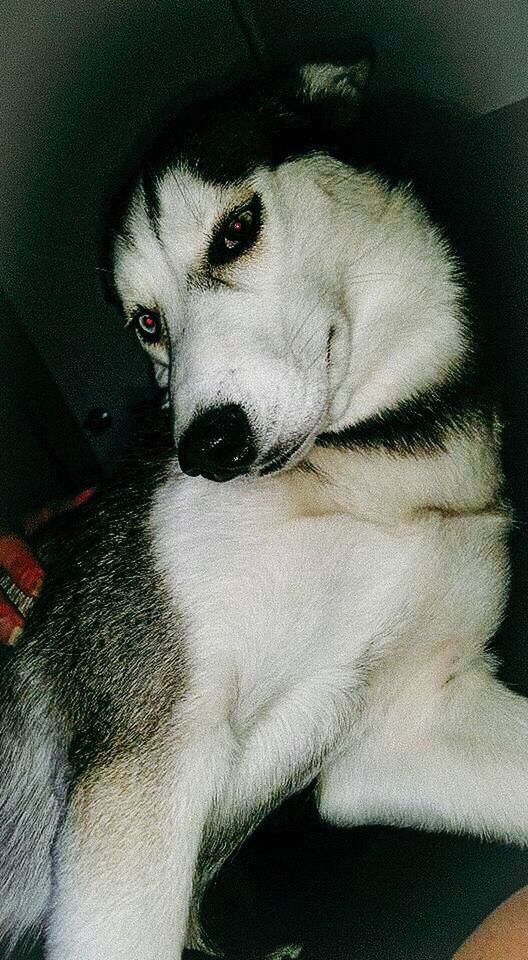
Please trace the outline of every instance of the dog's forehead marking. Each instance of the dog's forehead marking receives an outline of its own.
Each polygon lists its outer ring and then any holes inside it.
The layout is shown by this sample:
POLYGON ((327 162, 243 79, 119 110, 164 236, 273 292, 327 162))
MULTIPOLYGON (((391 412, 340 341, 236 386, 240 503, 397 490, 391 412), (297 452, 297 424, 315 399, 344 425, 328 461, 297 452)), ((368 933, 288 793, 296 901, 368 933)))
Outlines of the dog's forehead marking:
POLYGON ((250 199, 254 189, 248 182, 218 184, 208 181, 186 166, 169 166, 160 176, 148 194, 140 183, 129 210, 123 235, 116 248, 116 280, 126 306, 141 302, 155 302, 162 296, 164 288, 185 283, 187 278, 196 271, 203 258, 216 224, 231 209, 250 199), (153 190, 155 194, 155 218, 152 211, 153 205, 152 196, 153 190))
POLYGON ((185 168, 169 167, 158 182, 159 214, 159 234, 164 253, 174 263, 188 264, 193 261, 203 248, 204 242, 210 234, 218 218, 229 203, 230 191, 222 186, 210 183, 185 168))

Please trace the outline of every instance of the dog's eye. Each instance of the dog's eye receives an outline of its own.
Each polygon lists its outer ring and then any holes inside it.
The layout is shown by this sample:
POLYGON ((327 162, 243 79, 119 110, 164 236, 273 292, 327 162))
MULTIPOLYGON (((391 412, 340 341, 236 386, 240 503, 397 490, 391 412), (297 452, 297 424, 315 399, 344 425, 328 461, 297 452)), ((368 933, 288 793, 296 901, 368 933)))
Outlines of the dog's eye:
POLYGON ((228 250, 233 250, 244 243, 253 230, 254 218, 252 211, 248 209, 243 211, 234 218, 230 220, 225 229, 223 237, 225 246, 228 250))
POLYGON ((148 311, 140 308, 134 314, 132 320, 133 326, 139 337, 147 344, 155 344, 159 342, 163 333, 162 323, 159 315, 155 310, 148 311))
POLYGON ((255 241, 260 230, 262 215, 260 199, 256 194, 247 205, 233 212, 222 222, 213 237, 209 250, 209 262, 214 266, 226 263, 234 259, 250 248, 255 241))

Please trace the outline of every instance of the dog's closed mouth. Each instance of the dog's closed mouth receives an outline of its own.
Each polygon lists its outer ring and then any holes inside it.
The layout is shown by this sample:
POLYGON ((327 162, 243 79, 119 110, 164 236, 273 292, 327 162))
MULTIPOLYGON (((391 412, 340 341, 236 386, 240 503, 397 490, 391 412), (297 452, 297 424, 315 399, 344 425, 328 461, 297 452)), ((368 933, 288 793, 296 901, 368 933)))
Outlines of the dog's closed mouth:
POLYGON ((276 449, 272 451, 272 455, 271 459, 261 466, 259 470, 259 476, 265 476, 274 473, 282 469, 299 450, 303 446, 304 440, 301 440, 300 442, 285 450, 276 449))

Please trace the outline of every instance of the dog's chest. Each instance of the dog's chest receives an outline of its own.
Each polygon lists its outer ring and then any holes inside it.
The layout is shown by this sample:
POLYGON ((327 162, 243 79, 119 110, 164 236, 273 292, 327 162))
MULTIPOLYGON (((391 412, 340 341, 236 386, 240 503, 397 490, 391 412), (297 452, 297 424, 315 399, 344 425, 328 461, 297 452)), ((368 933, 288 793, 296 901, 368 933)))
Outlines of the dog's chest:
MULTIPOLYGON (((197 482, 162 491, 153 515, 154 538, 159 561, 183 620, 187 655, 203 690, 209 690, 211 701, 229 709, 243 728, 264 709, 297 691, 314 701, 340 699, 355 685, 368 648, 371 657, 372 636, 386 637, 388 609, 386 594, 390 588, 388 570, 384 572, 383 549, 377 531, 344 516, 294 517, 289 504, 278 496, 258 496, 231 486, 222 488, 197 482), (372 578, 372 562, 377 553, 377 579, 372 578)), ((394 570, 394 556, 387 559, 394 570)))

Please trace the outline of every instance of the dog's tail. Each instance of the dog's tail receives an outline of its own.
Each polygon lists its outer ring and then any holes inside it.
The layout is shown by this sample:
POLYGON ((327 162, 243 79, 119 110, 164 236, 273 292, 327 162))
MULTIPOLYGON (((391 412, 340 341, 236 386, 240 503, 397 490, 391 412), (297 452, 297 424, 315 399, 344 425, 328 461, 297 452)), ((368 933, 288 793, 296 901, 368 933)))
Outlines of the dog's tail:
POLYGON ((2 671, 0 699, 0 952, 9 953, 23 937, 37 935, 47 909, 50 893, 52 844, 60 821, 62 807, 57 742, 44 691, 40 690, 38 698, 34 695, 31 683, 26 683, 10 661, 2 671))

